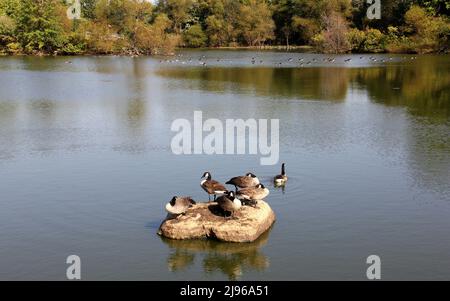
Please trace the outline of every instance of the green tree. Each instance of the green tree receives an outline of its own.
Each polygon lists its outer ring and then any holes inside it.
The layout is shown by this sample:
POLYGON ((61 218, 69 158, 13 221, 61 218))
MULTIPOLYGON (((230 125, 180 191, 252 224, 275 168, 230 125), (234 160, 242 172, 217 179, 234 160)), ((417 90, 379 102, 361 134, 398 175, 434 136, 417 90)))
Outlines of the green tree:
POLYGON ((363 49, 364 52, 383 52, 385 48, 384 47, 384 36, 380 30, 376 29, 367 29, 365 33, 365 37, 363 49))
POLYGON ((310 42, 311 32, 317 33, 317 29, 318 27, 320 32, 321 15, 325 12, 327 5, 327 0, 274 0, 272 2, 273 18, 276 26, 275 31, 278 43, 285 43, 289 38, 293 43, 300 44, 307 44, 310 42))
POLYGON ((23 48, 28 52, 45 52, 50 53, 57 50, 65 44, 66 39, 62 23, 62 13, 65 9, 62 5, 61 1, 55 0, 21 0, 16 17, 17 29, 17 37, 23 48))
POLYGON ((167 34, 168 29, 170 28, 172 23, 170 19, 164 14, 159 14, 154 21, 150 26, 146 25, 139 27, 136 33, 136 44, 139 49, 146 54, 173 54, 174 47, 179 44, 179 35, 173 34, 167 34))
POLYGON ((186 46, 191 47, 197 48, 198 47, 204 47, 206 44, 207 38, 201 27, 201 25, 197 24, 190 26, 188 29, 183 32, 183 40, 186 46))
POLYGON ((247 4, 241 6, 240 13, 240 18, 238 22, 238 30, 247 44, 251 46, 260 46, 267 40, 274 38, 274 31, 275 25, 272 17, 272 13, 265 1, 249 0, 247 4))
POLYGON ((237 1, 233 0, 207 0, 209 1, 202 4, 209 9, 203 9, 204 15, 200 17, 200 22, 204 18, 204 24, 209 41, 209 46, 227 46, 236 42, 237 40, 238 33, 236 29, 238 25, 241 4, 237 1))
POLYGON ((0 0, 0 15, 5 15, 11 17, 15 16, 17 14, 17 10, 20 4, 20 0, 0 0))
POLYGON ((173 26, 174 33, 180 34, 183 30, 185 23, 189 20, 190 16, 190 11, 194 4, 194 0, 160 0, 157 5, 158 11, 166 14, 172 22, 173 26))
POLYGON ((430 14, 435 15, 446 15, 448 16, 450 12, 450 0, 423 0, 421 1, 416 1, 418 6, 419 5, 420 5, 426 9, 430 14))
POLYGON ((441 39, 445 39, 448 37, 449 29, 449 21, 439 17, 435 17, 429 14, 424 8, 414 5, 405 13, 406 32, 413 35, 411 38, 415 45, 414 48, 420 52, 431 52, 439 48, 441 39))
POLYGON ((98 0, 96 4, 95 11, 95 16, 97 21, 102 21, 106 22, 111 25, 116 26, 119 30, 119 31, 125 28, 125 24, 128 14, 127 10, 127 6, 128 0, 98 0))
POLYGON ((82 17, 90 19, 94 19, 95 17, 95 9, 97 0, 80 0, 81 5, 81 9, 82 17))

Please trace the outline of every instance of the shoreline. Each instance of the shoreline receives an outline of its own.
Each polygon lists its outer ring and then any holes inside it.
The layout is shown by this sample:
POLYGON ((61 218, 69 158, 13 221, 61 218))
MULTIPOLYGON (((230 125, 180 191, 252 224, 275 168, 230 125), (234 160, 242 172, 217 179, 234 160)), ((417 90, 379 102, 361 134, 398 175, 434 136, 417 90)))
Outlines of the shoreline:
POLYGON ((17 53, 13 54, 9 53, 0 53, 0 57, 68 57, 87 56, 85 57, 94 56, 108 56, 131 57, 157 57, 164 56, 169 57, 176 56, 176 52, 185 50, 188 51, 202 51, 225 50, 231 50, 266 51, 274 50, 279 51, 293 52, 298 51, 298 52, 319 54, 336 55, 350 55, 385 54, 408 55, 445 55, 450 54, 450 51, 438 52, 427 52, 427 53, 411 52, 353 52, 333 53, 323 52, 312 46, 306 45, 293 45, 289 46, 283 45, 272 45, 268 46, 232 46, 210 47, 193 48, 185 47, 177 47, 173 53, 163 54, 142 54, 126 52, 110 53, 104 53, 86 52, 77 54, 43 53, 17 53))

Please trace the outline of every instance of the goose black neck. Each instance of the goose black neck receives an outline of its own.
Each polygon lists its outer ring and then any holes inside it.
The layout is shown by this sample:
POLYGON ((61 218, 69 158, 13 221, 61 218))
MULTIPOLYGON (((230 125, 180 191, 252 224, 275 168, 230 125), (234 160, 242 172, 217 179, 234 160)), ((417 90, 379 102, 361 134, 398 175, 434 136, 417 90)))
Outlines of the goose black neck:
POLYGON ((281 174, 284 175, 285 175, 285 164, 283 163, 282 165, 281 174))

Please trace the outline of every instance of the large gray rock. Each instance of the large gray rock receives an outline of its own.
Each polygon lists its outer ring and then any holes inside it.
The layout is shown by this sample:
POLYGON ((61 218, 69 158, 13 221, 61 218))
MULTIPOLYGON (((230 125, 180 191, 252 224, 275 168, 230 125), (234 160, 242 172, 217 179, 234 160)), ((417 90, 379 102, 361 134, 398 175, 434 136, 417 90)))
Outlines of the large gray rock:
POLYGON ((276 219, 273 211, 267 203, 263 201, 258 201, 256 207, 244 206, 238 211, 234 213, 234 217, 225 218, 216 202, 208 203, 199 203, 190 208, 185 214, 175 217, 169 216, 161 225, 158 234, 171 239, 198 239, 211 238, 228 242, 250 242, 254 241, 262 234, 269 229, 276 219))

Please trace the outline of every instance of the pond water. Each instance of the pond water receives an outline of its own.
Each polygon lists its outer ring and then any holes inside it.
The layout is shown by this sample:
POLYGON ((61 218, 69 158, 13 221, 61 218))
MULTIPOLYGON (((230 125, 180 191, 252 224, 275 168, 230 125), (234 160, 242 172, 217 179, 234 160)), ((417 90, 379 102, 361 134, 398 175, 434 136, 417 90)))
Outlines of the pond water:
POLYGON ((66 257, 74 253, 82 259, 82 280, 366 280, 366 258, 372 254, 380 255, 382 263, 382 280, 422 279, 450 280, 450 55, 328 55, 266 51, 219 51, 185 50, 170 58, 160 57, 2 57, 0 64, 0 280, 66 280, 66 257), (271 191, 267 199, 277 215, 277 222, 257 242, 246 244, 230 244, 211 241, 173 241, 160 238, 156 232, 165 215, 164 205, 174 195, 190 195, 196 200, 208 200, 199 184, 203 171, 210 171, 215 179, 225 182, 230 177, 253 171, 271 191), (171 124, 177 118, 193 119, 194 111, 202 111, 204 119, 251 118, 280 119, 280 162, 275 165, 260 165, 260 155, 174 155, 170 146, 172 137, 171 124), (279 173, 281 162, 285 162, 289 180, 284 190, 273 187, 270 178, 279 173))

